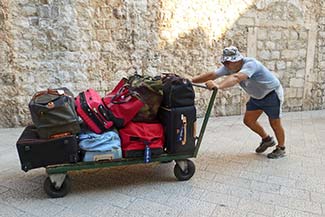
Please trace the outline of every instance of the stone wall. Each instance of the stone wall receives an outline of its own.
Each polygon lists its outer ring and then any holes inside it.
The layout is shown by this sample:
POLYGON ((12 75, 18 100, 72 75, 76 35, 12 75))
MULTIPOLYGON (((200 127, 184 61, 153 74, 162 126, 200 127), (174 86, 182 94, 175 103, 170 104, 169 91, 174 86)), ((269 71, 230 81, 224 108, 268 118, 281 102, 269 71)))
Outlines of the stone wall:
MULTIPOLYGON (((284 111, 298 111, 324 108, 325 94, 325 74, 323 70, 325 66, 325 3, 320 0, 305 1, 301 0, 227 0, 151 0, 24 0, 18 1, 0 0, 0 83, 3 95, 0 100, 0 127, 11 127, 24 125, 30 122, 28 103, 31 97, 36 91, 52 87, 65 86, 72 90, 75 94, 90 87, 96 89, 103 95, 115 85, 122 76, 132 74, 136 69, 139 73, 154 75, 164 72, 174 72, 188 77, 213 70, 219 65, 218 60, 224 46, 237 45, 244 55, 256 57, 272 70, 280 78, 285 90, 284 111)), ((238 87, 219 92, 213 113, 215 116, 240 114, 245 110, 246 94, 238 87)), ((198 89, 196 101, 199 115, 203 115, 210 95, 209 91, 198 89)))

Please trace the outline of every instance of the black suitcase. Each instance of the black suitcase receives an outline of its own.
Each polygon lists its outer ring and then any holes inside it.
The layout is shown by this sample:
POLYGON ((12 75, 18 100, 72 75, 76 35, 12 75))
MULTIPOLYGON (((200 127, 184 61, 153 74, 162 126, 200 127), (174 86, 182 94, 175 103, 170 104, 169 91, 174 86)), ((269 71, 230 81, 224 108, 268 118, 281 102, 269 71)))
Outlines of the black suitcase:
POLYGON ((195 93, 191 82, 187 79, 186 79, 174 74, 166 74, 162 77, 163 83, 163 99, 161 105, 162 107, 169 108, 181 107, 190 106, 194 105, 195 93))
POLYGON ((187 107, 168 108, 160 107, 159 113, 159 117, 164 127, 165 137, 165 152, 172 154, 193 154, 195 149, 196 125, 196 110, 195 106, 185 106, 187 107))
POLYGON ((40 139, 37 132, 36 128, 33 126, 27 126, 24 130, 16 144, 21 164, 21 169, 26 172, 31 169, 43 167, 50 165, 68 163, 73 163, 79 161, 79 148, 76 136, 74 135, 69 135, 64 137, 49 139, 40 139))

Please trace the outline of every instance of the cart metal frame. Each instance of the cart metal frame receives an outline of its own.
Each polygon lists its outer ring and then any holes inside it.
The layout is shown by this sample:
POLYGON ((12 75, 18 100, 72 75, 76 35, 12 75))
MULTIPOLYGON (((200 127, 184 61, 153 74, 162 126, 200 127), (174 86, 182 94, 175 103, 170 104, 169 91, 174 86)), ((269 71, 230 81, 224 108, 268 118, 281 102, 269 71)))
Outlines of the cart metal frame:
MULTIPOLYGON (((73 171, 91 169, 106 168, 110 167, 130 165, 139 164, 145 164, 143 158, 123 158, 110 161, 86 162, 81 162, 73 164, 65 164, 46 166, 46 172, 48 176, 44 183, 44 189, 47 194, 52 198, 63 197, 69 192, 70 188, 70 180, 66 172, 73 171)), ((174 173, 176 177, 179 181, 183 181, 188 180, 194 175, 195 171, 195 166, 193 162, 188 159, 191 158, 196 158, 204 135, 205 131, 217 93, 217 89, 213 89, 206 112, 201 126, 199 135, 196 139, 196 146, 193 154, 181 155, 173 154, 169 154, 165 153, 157 157, 152 157, 151 162, 149 163, 162 162, 160 163, 175 161, 174 173)), ((194 86, 207 89, 207 87, 202 85, 194 84, 192 85, 194 86)))

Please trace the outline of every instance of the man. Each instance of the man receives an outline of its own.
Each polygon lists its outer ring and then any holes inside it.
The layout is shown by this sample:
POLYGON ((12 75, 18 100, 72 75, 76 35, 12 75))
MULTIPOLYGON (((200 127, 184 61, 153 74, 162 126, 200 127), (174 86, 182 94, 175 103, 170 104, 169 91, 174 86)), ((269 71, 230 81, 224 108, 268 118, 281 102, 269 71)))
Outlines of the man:
POLYGON ((281 122, 281 108, 283 100, 283 89, 278 79, 260 62, 253 58, 243 57, 236 47, 231 46, 224 49, 221 59, 222 66, 214 72, 207 73, 196 76, 192 79, 192 83, 200 83, 205 82, 206 86, 210 89, 216 88, 221 90, 239 84, 248 94, 250 98, 246 105, 246 110, 243 122, 247 126, 261 137, 260 145, 256 149, 256 153, 262 153, 268 148, 274 146, 276 143, 273 137, 271 137, 257 121, 264 111, 268 117, 270 125, 273 130, 277 140, 277 147, 266 157, 274 159, 284 157, 285 155, 285 147, 284 143, 285 139, 285 134, 281 122), (214 82, 215 79, 226 75, 227 77, 219 83, 214 82))

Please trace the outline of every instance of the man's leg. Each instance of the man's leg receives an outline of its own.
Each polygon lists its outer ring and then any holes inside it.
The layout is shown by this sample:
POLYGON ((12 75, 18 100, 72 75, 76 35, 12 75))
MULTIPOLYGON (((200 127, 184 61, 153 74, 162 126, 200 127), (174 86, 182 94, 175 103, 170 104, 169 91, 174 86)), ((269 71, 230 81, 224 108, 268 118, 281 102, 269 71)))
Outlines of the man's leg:
POLYGON ((278 143, 277 147, 272 152, 267 155, 268 158, 270 158, 274 159, 284 157, 286 152, 285 151, 285 144, 284 146, 285 138, 285 134, 283 126, 282 128, 281 119, 279 118, 275 119, 269 119, 270 124, 276 136, 278 143))
POLYGON ((279 119, 269 119, 269 122, 274 132, 278 142, 278 147, 284 147, 285 138, 285 134, 284 129, 281 122, 281 121, 280 117, 279 119))
POLYGON ((259 135, 262 139, 261 143, 260 144, 256 149, 255 151, 258 153, 261 153, 265 151, 266 149, 275 145, 275 143, 274 139, 267 134, 264 129, 259 123, 257 120, 261 115, 264 112, 261 110, 251 110, 245 112, 244 120, 244 124, 250 128, 253 131, 259 135))
POLYGON ((246 111, 244 117, 243 121, 246 126, 247 126, 253 131, 259 135, 262 139, 267 137, 268 135, 263 128, 257 121, 259 117, 260 117, 263 112, 262 110, 253 110, 251 111, 246 111))

